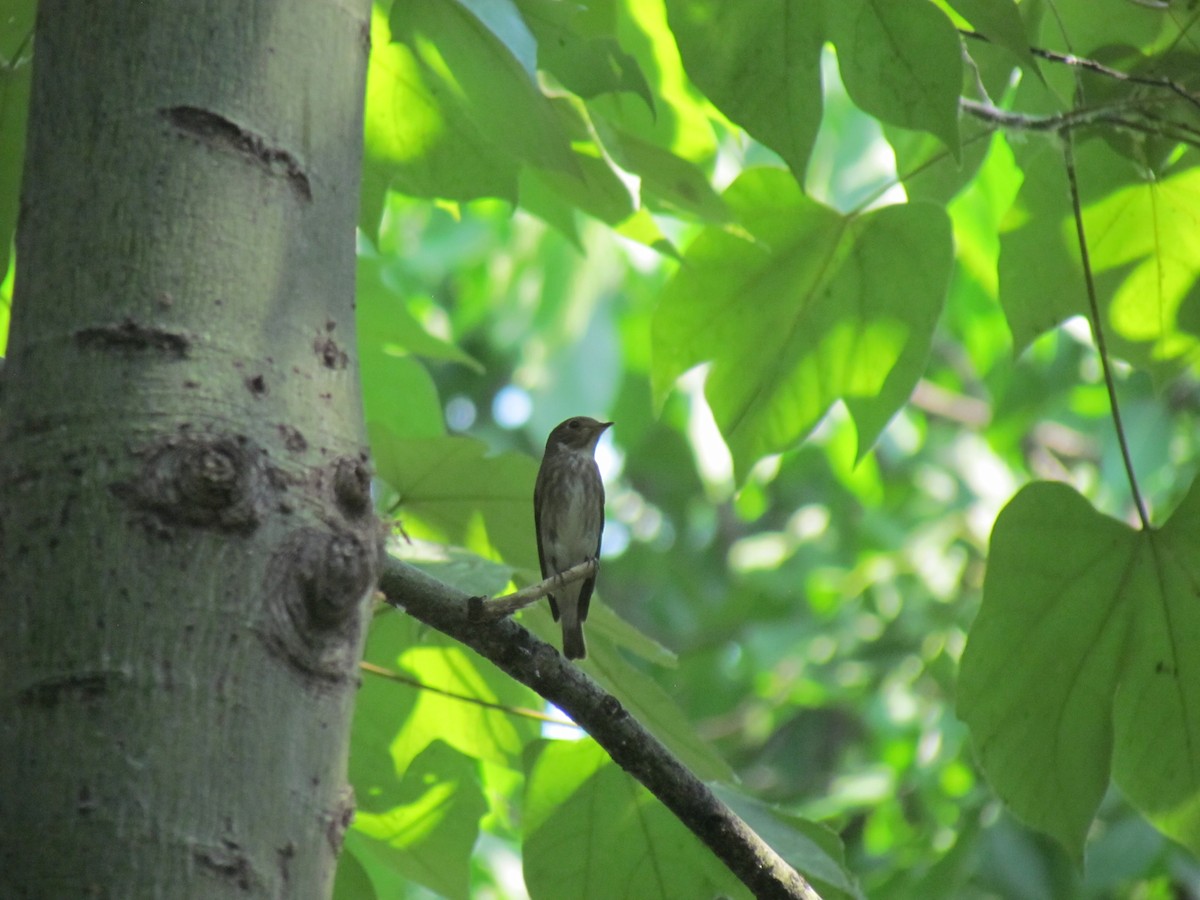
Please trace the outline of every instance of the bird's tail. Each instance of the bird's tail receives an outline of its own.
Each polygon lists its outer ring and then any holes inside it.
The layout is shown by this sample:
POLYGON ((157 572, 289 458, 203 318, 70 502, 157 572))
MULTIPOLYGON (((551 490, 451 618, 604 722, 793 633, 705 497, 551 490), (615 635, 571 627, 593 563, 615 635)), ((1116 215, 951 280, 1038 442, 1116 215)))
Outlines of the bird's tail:
POLYGON ((582 625, 577 616, 577 610, 573 607, 566 607, 562 610, 563 654, 568 659, 582 659, 586 657, 586 647, 583 635, 582 625))

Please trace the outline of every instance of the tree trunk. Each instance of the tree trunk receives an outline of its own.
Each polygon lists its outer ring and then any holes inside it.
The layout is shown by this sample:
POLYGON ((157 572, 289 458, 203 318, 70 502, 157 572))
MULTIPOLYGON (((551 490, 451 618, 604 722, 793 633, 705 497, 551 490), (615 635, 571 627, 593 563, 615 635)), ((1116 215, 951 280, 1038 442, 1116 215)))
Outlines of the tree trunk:
POLYGON ((200 3, 42 0, 39 13, 9 359, 0 386, 0 893, 1 897, 327 897, 353 800, 346 783, 348 732, 365 618, 363 602, 377 571, 379 532, 371 507, 353 321, 354 251, 369 0, 210 0, 200 3))

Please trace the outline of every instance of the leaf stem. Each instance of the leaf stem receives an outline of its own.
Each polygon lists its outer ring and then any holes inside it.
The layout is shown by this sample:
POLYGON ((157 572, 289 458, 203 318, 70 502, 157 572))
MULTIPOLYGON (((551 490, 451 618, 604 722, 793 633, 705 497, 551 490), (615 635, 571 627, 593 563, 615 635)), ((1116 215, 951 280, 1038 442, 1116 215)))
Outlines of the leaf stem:
POLYGON ((1101 319, 1082 215, 1075 165, 1072 136, 1069 128, 1064 128, 1059 132, 1064 144, 1064 158, 1087 293, 1092 326, 1111 408, 1114 426, 1133 499, 1143 529, 1147 530, 1151 527, 1145 503, 1137 481, 1121 416, 1104 332, 1101 319))
POLYGON ((399 672, 362 660, 359 664, 362 670, 396 682, 401 683, 451 699, 521 717, 558 725, 570 725, 574 723, 564 717, 545 714, 525 707, 513 707, 458 693, 433 686, 399 672))

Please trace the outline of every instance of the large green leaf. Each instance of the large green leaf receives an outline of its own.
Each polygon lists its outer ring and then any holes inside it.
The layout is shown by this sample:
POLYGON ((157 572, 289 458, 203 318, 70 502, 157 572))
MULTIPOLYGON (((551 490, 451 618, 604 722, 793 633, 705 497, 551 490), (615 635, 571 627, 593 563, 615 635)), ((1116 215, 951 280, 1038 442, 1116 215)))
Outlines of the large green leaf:
POLYGON ((823 6, 838 53, 839 69, 848 94, 860 108, 884 121, 907 128, 926 130, 938 136, 956 157, 959 153, 958 104, 962 75, 962 49, 958 35, 946 15, 927 0, 826 0, 823 6))
POLYGON ((762 143, 774 149, 786 161, 797 179, 802 182, 821 118, 822 104, 820 57, 824 37, 821 17, 814 8, 801 8, 789 0, 744 0, 735 4, 716 0, 668 0, 669 21, 689 76, 726 115, 762 143))
POLYGON ((1024 488, 1001 513, 993 531, 983 602, 963 655, 959 685, 959 713, 969 726, 982 765, 993 787, 1019 817, 1056 838, 1078 859, 1111 772, 1126 794, 1159 828, 1194 851, 1200 848, 1200 681, 1200 609, 1195 602, 1200 573, 1194 550, 1200 540, 1200 491, 1196 485, 1164 529, 1139 532, 1099 514, 1071 488, 1058 483, 1035 483, 1024 488))
POLYGON ((523 862, 526 885, 532 900, 557 900, 623 898, 674 900, 680 898, 750 897, 748 892, 662 804, 614 763, 591 741, 546 743, 531 760, 527 776, 523 823, 523 862))
POLYGON ((836 399, 853 398, 861 449, 870 446, 889 417, 905 402, 920 373, 948 283, 952 254, 949 222, 941 208, 922 204, 888 207, 857 217, 844 217, 802 196, 794 180, 779 170, 746 171, 724 195, 745 231, 707 228, 686 251, 684 264, 666 287, 653 324, 655 394, 661 401, 677 376, 698 363, 713 361, 705 392, 741 475, 761 456, 787 449, 807 434, 836 399))

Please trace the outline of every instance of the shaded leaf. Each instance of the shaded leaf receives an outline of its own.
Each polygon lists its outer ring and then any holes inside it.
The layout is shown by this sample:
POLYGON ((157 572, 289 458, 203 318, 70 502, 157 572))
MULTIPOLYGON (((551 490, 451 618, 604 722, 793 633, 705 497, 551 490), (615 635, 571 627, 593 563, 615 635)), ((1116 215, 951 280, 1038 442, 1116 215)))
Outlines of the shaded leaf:
POLYGON ((783 858, 816 888, 824 900, 863 898, 855 878, 846 870, 843 848, 837 834, 822 824, 806 820, 765 803, 726 784, 715 784, 710 786, 719 797, 783 858))
POLYGON ((1030 48, 1030 42, 1025 32, 1025 26, 1014 0, 950 0, 950 4, 979 32, 985 35, 992 42, 1007 51, 1018 64, 1029 73, 1040 76, 1040 71, 1030 48))
POLYGON ((25 154, 26 126, 32 70, 31 53, 31 40, 36 4, 33 0, 15 0, 0 15, 0 282, 8 270, 11 244, 16 226, 21 181, 25 154))
POLYGON ((926 0, 828 0, 824 5, 832 38, 837 48, 839 67, 845 88, 856 104, 866 112, 894 125, 929 131, 939 137, 957 158, 960 151, 958 124, 958 103, 962 74, 962 51, 959 37, 946 15, 926 0))
POLYGON ((553 74, 565 87, 584 99, 590 99, 605 93, 630 92, 640 97, 652 112, 655 106, 654 96, 636 59, 624 51, 614 36, 602 33, 593 25, 587 9, 581 5, 550 0, 517 0, 525 19, 538 41, 538 62, 540 67, 553 74))
POLYGON ((1056 838, 1077 860, 1112 771, 1125 793, 1159 828, 1194 851, 1200 847, 1200 761, 1194 735, 1200 732, 1200 660, 1191 649, 1200 638, 1200 608, 1196 603, 1200 572, 1193 550, 1200 538, 1200 492, 1196 485, 1164 529, 1138 532, 1099 514, 1071 488, 1057 483, 1035 483, 1024 488, 1001 513, 993 531, 983 602, 961 662, 959 713, 970 727, 980 761, 993 787, 1019 817, 1056 838))
POLYGON ((388 286, 383 279, 382 262, 379 258, 360 253, 358 259, 356 282, 356 316, 360 346, 369 345, 386 347, 394 351, 406 351, 427 358, 447 360, 464 364, 476 372, 482 372, 482 365, 454 343, 430 333, 411 313, 401 294, 388 286))

